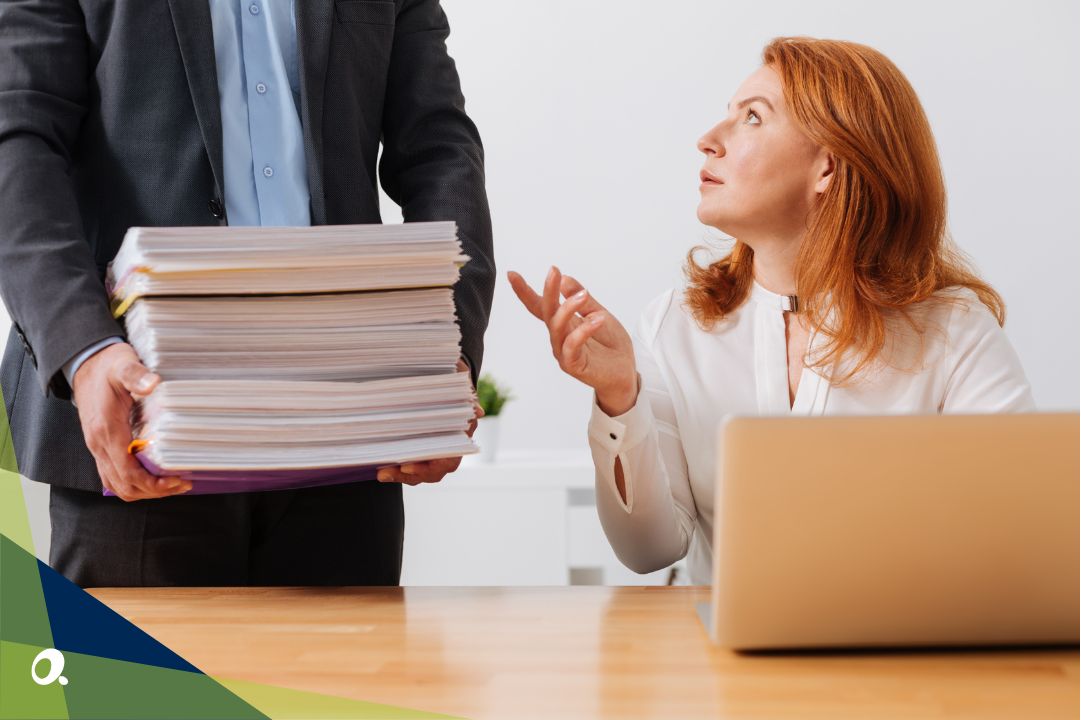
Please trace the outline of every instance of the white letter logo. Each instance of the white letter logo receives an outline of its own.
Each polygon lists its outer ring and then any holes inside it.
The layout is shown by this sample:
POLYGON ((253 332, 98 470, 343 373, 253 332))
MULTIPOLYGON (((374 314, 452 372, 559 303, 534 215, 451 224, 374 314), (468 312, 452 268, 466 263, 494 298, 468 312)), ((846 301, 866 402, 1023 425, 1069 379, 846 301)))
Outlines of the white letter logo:
POLYGON ((68 685, 68 679, 61 675, 64 668, 65 661, 61 652, 53 648, 49 648, 42 651, 36 656, 31 669, 31 674, 34 681, 40 685, 49 685, 55 681, 59 680, 60 685, 68 685), (38 676, 37 671, 37 667, 40 662, 46 659, 50 661, 50 669, 47 675, 43 678, 38 676))

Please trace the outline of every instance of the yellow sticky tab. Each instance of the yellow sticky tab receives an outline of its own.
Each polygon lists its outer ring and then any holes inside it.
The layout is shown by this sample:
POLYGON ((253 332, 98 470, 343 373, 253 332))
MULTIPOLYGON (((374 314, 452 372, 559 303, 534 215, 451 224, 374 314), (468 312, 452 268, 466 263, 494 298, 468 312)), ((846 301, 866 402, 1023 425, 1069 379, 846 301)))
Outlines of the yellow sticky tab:
POLYGON ((113 299, 111 303, 112 307, 113 318, 118 319, 124 315, 130 307, 139 297, 138 295, 129 295, 125 297, 117 297, 113 299))

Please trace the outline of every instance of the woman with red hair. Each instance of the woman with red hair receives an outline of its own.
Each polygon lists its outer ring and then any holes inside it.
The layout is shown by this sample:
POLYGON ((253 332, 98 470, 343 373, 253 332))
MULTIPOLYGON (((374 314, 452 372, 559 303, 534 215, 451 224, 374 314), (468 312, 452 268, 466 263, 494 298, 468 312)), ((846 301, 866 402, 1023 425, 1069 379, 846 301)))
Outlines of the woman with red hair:
POLYGON ((589 439, 597 474, 597 502, 602 524, 618 556, 629 568, 643 573, 660 569, 688 555, 692 582, 710 582, 715 432, 727 414, 912 414, 1028 411, 1034 407, 1031 391, 1018 358, 1001 327, 1005 316, 1002 298, 970 270, 947 235, 945 187, 933 135, 915 91, 893 63, 872 48, 850 42, 780 37, 764 48, 763 65, 740 86, 725 118, 698 140, 703 159, 698 219, 736 239, 729 255, 701 265, 693 249, 687 258, 687 288, 662 294, 643 312, 635 339, 578 281, 552 267, 539 296, 514 272, 508 277, 521 302, 548 326, 553 353, 563 371, 596 390, 589 439))

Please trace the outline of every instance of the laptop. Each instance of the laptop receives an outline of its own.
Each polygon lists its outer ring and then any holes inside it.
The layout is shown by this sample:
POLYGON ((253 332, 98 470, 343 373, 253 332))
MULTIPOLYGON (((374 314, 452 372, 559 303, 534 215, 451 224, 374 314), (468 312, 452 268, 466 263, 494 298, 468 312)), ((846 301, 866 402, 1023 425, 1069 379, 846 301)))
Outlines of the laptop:
POLYGON ((1079 629, 1079 415, 1075 413, 960 416, 732 417, 721 427, 715 512, 712 602, 699 608, 714 643, 736 650, 1034 644, 1077 644, 1079 629))

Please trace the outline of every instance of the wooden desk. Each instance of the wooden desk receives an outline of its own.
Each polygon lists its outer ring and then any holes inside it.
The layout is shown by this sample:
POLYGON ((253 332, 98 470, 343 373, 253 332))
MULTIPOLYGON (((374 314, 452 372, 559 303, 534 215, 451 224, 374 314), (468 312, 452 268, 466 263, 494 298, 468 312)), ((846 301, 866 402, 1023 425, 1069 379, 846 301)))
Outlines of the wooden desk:
POLYGON ((473 718, 665 718, 772 717, 799 718, 960 717, 997 718, 1078 717, 1078 653, 1069 649, 1054 650, 740 655, 711 647, 696 615, 695 603, 707 599, 706 589, 671 587, 556 587, 548 588, 319 588, 99 589, 90 592, 208 674, 473 718))

